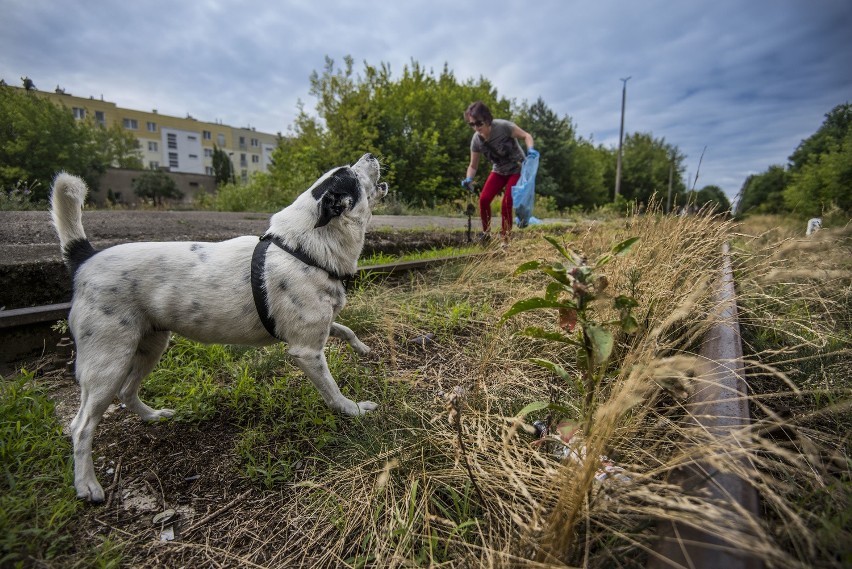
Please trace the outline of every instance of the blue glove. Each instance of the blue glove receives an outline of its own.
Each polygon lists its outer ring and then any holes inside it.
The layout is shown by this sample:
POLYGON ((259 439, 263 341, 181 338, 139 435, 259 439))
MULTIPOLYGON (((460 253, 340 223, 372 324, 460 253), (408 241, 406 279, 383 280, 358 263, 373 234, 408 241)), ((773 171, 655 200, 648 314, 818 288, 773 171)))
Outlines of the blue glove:
POLYGON ((531 147, 528 151, 527 156, 530 157, 536 157, 540 156, 540 154, 536 149, 532 148, 531 147))
POLYGON ((461 181, 461 186, 466 189, 469 189, 469 186, 473 179, 469 177, 468 177, 461 181))

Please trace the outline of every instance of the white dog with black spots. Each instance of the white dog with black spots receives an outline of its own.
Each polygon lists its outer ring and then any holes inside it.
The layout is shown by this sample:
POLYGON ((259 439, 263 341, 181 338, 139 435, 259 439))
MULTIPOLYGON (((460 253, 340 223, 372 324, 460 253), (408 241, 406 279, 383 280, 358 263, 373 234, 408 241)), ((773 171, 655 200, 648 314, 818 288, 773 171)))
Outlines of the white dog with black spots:
POLYGON ((380 164, 370 153, 353 164, 329 170, 289 206, 273 215, 266 236, 242 236, 222 242, 147 242, 122 244, 97 252, 87 239, 82 222, 82 206, 88 189, 82 179, 63 173, 55 178, 51 198, 51 213, 66 264, 73 277, 73 300, 68 322, 76 344, 76 376, 81 388, 81 406, 70 427, 74 448, 74 484, 78 497, 99 503, 105 494, 96 478, 92 457, 93 434, 107 407, 116 397, 145 421, 155 421, 173 416, 173 409, 152 409, 137 396, 140 384, 158 363, 172 332, 200 342, 264 346, 285 340, 288 351, 331 408, 348 415, 361 415, 378 407, 371 401, 356 402, 344 396, 330 373, 323 350, 329 335, 346 340, 359 355, 370 351, 349 328, 334 322, 346 302, 345 279, 354 275, 374 206, 387 194, 387 183, 379 183, 380 164))

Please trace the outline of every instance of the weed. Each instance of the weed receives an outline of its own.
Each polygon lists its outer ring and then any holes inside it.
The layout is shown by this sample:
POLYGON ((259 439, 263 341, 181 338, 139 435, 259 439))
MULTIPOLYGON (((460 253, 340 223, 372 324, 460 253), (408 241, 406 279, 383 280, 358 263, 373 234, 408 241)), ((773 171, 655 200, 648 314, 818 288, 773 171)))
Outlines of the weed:
MULTIPOLYGON (((545 237, 567 262, 568 266, 561 262, 547 263, 532 261, 523 264, 515 272, 516 276, 531 270, 539 270, 552 279, 543 296, 518 301, 501 317, 501 324, 514 315, 530 310, 554 309, 558 311, 557 323, 558 331, 554 333, 538 327, 527 328, 521 335, 533 338, 555 341, 574 348, 577 368, 582 376, 574 384, 583 395, 582 424, 586 432, 590 431, 595 399, 613 349, 615 337, 608 328, 614 325, 629 335, 639 328, 631 312, 638 304, 632 296, 618 295, 611 301, 619 316, 617 320, 597 321, 593 319, 593 305, 607 289, 609 281, 599 270, 615 257, 625 254, 639 238, 633 237, 618 244, 589 266, 585 257, 562 245, 551 237, 545 237)), ((549 370, 568 383, 573 383, 570 373, 550 360, 534 358, 532 362, 549 370)), ((564 406, 558 406, 552 401, 548 403, 534 402, 519 413, 523 417, 529 412, 547 407, 552 410, 565 411, 564 406)), ((635 282, 635 275, 631 274, 631 282, 635 282)))

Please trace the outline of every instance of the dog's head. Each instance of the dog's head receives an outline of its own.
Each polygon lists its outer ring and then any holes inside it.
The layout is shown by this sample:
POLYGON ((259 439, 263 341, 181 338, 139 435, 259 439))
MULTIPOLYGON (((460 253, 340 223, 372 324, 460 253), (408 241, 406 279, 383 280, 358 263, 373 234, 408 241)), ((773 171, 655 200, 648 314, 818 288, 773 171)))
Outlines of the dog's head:
POLYGON ((318 213, 315 228, 325 226, 339 216, 351 217, 361 221, 368 219, 377 202, 387 194, 388 188, 385 182, 379 183, 380 167, 378 160, 368 152, 353 165, 340 167, 327 172, 309 190, 310 194, 316 200, 318 213))

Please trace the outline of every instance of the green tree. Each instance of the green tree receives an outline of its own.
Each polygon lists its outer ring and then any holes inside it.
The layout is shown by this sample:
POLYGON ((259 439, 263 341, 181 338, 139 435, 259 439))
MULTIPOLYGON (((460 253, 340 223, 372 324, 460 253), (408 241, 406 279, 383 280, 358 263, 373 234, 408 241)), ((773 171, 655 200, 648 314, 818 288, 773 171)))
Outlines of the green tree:
POLYGON ((786 209, 808 216, 817 216, 822 215, 833 207, 837 207, 845 214, 852 214, 852 130, 849 130, 836 149, 829 149, 816 160, 808 161, 797 171, 792 174, 792 180, 783 191, 783 200, 786 209))
POLYGON ((336 69, 334 60, 326 55, 324 72, 320 75, 315 70, 310 77, 311 87, 309 93, 318 99, 316 110, 323 121, 328 132, 334 134, 325 139, 325 164, 320 167, 323 171, 333 166, 351 162, 355 154, 363 153, 374 147, 376 132, 375 123, 379 110, 371 107, 371 95, 368 84, 353 73, 354 59, 346 55, 343 69, 336 69))
POLYGON ((750 175, 745 181, 740 191, 736 210, 738 215, 753 213, 780 213, 786 211, 783 194, 790 180, 790 173, 782 165, 773 165, 765 172, 755 175, 750 175))
POLYGON ((212 166, 217 186, 230 183, 235 183, 235 178, 233 164, 228 154, 218 146, 214 145, 212 160, 212 166))
POLYGON ((150 200, 156 206, 162 206, 164 199, 182 199, 183 193, 179 191, 175 182, 167 173, 161 170, 148 170, 141 173, 138 177, 133 180, 133 186, 134 192, 139 198, 150 200))
POLYGON ((85 127, 91 135, 99 163, 117 168, 134 169, 140 170, 144 168, 142 159, 141 146, 139 141, 134 134, 121 127, 118 123, 109 128, 106 128, 90 121, 85 127))
POLYGON ((838 151, 846 138, 852 125, 852 105, 848 102, 835 106, 826 116, 823 123, 817 131, 807 139, 803 140, 789 158, 791 171, 797 172, 806 166, 820 160, 822 156, 838 151))
MULTIPOLYGON (((412 60, 397 79, 387 63, 375 67, 365 62, 362 72, 356 73, 353 59, 347 55, 340 66, 327 56, 322 70, 311 73, 311 95, 317 99, 315 113, 308 113, 300 100, 297 119, 274 153, 270 173, 274 182, 289 191, 296 184, 303 190, 328 168, 356 160, 363 152, 371 152, 383 160, 383 176, 399 201, 427 206, 464 197, 458 184, 468 164, 472 132, 463 119, 463 110, 475 100, 486 102, 495 117, 511 119, 533 135, 542 157, 536 180, 536 193, 554 198, 558 206, 591 209, 610 201, 615 173, 615 152, 578 137, 569 117, 558 117, 540 98, 532 104, 519 104, 500 96, 490 82, 483 77, 459 81, 445 64, 439 74, 412 60)), ((674 146, 645 134, 628 137, 625 155, 633 151, 633 169, 628 158, 625 170, 627 197, 647 200, 653 191, 667 190, 670 165, 675 164, 675 195, 685 192, 682 176, 684 156, 674 146)), ((491 166, 484 162, 476 178, 482 183, 491 166)))
POLYGON ((673 173, 672 194, 672 203, 683 203, 686 189, 682 176, 685 158, 676 146, 666 143, 664 138, 656 139, 649 133, 634 133, 625 135, 623 147, 622 176, 620 191, 624 198, 631 201, 648 203, 654 194, 661 200, 667 197, 670 173, 673 173))
POLYGON ((731 207, 730 202, 722 189, 715 185, 708 185, 697 191, 693 198, 693 203, 700 208, 708 207, 713 209, 715 213, 725 213, 730 211, 731 207))
MULTIPOLYGON (((388 177, 392 187, 400 188, 399 196, 406 202, 428 205, 462 196, 458 181, 463 177, 469 161, 469 146, 473 133, 463 119, 463 111, 472 101, 482 99, 496 112, 508 112, 509 101, 498 100, 490 84, 484 81, 461 85, 445 65, 440 75, 428 72, 415 62, 403 67, 401 78, 397 81, 392 80, 389 66, 383 65, 379 68, 367 67, 376 106, 384 110, 378 118, 375 144, 389 164, 388 177)), ((485 173, 490 165, 482 164, 480 176, 485 173)))
POLYGON ((107 168, 94 142, 88 123, 77 122, 68 110, 56 105, 34 92, 29 92, 0 85, 0 187, 5 189, 14 187, 25 188, 32 191, 34 201, 47 199, 52 180, 59 171, 66 171, 82 177, 93 191, 97 191, 99 175, 107 168))
POLYGON ((530 106, 522 105, 517 122, 534 136, 536 148, 542 153, 536 180, 536 194, 554 197, 558 208, 580 207, 585 210, 591 210, 610 200, 606 185, 607 163, 610 153, 577 135, 575 126, 569 116, 558 117, 540 97, 530 106))
POLYGON ((405 202, 427 205, 461 196, 458 182, 463 175, 469 159, 469 146, 472 132, 462 119, 463 111, 473 100, 484 100, 497 116, 511 117, 511 102, 500 98, 485 79, 460 84, 446 66, 439 75, 425 69, 416 62, 404 66, 400 79, 394 79, 389 65, 383 63, 377 67, 365 63, 362 75, 355 75, 352 57, 346 56, 341 68, 336 67, 333 60, 327 57, 322 73, 314 72, 311 76, 311 94, 317 98, 316 117, 308 115, 302 105, 289 137, 285 137, 273 157, 275 177, 283 183, 294 176, 298 179, 313 178, 333 166, 354 161, 365 152, 371 152, 383 159, 383 175, 398 198, 405 202))

